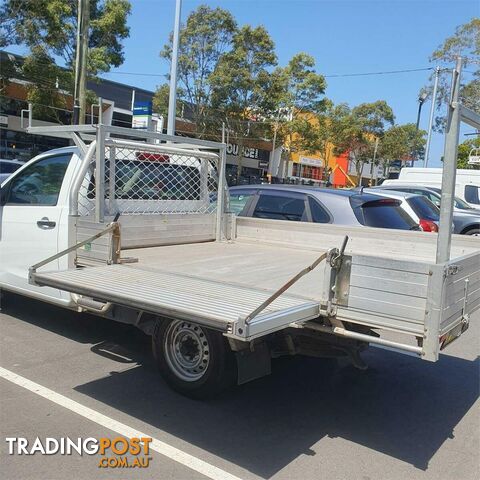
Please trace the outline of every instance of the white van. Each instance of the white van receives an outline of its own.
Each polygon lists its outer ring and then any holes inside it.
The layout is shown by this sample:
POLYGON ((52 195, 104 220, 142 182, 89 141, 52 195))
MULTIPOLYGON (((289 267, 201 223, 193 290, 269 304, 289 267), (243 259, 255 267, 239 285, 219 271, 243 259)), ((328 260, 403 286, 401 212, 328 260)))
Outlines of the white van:
MULTIPOLYGON (((410 168, 402 168, 398 179, 392 180, 385 180, 382 185, 395 185, 396 183, 420 185, 426 187, 432 187, 441 188, 442 180, 442 168, 418 168, 412 167, 410 168)), ((467 202, 472 207, 480 209, 480 170, 461 169, 457 169, 455 191, 455 195, 467 202)))

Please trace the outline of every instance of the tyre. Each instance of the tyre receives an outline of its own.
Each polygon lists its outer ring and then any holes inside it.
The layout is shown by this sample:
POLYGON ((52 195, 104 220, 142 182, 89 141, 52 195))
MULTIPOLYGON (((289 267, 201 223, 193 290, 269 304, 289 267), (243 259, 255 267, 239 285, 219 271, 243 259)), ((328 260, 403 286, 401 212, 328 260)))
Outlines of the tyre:
POLYGON ((162 376, 170 387, 183 395, 196 399, 202 399, 211 397, 236 383, 237 375, 236 360, 224 336, 219 332, 204 328, 192 322, 176 320, 158 320, 152 339, 152 344, 155 359, 162 376))
POLYGON ((480 228, 475 228, 471 229, 464 233, 467 235, 474 236, 480 236, 480 228))

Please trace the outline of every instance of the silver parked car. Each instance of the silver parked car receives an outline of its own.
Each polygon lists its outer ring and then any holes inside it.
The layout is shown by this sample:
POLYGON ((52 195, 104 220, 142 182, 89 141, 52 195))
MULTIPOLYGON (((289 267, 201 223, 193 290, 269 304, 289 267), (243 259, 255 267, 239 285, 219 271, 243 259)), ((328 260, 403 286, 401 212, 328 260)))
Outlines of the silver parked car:
MULTIPOLYGON (((461 234, 480 236, 480 212, 479 210, 469 206, 466 202, 455 196, 454 201, 453 219, 454 227, 454 233, 461 234)), ((396 191, 421 195, 427 198, 438 207, 440 207, 441 197, 441 189, 434 187, 425 187, 409 184, 398 184, 373 187, 375 189, 396 191)))
POLYGON ((420 230, 419 226, 402 208, 398 200, 353 190, 343 190, 293 185, 248 185, 229 188, 230 198, 230 211, 240 216, 284 220, 323 223, 330 223, 342 225, 363 226, 408 230, 420 230))

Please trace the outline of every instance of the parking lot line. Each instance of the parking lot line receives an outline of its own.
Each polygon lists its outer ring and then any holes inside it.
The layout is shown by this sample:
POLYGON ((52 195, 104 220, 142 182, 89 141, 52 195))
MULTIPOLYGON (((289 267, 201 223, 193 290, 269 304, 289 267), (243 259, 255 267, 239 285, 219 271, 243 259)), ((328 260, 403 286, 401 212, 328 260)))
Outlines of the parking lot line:
MULTIPOLYGON (((139 437, 149 437, 149 435, 139 431, 64 396, 4 368, 0 367, 0 377, 8 381, 26 389, 85 418, 128 438, 139 437)), ((236 476, 231 474, 221 469, 157 439, 153 438, 149 447, 154 451, 187 467, 213 480, 241 480, 236 476)))

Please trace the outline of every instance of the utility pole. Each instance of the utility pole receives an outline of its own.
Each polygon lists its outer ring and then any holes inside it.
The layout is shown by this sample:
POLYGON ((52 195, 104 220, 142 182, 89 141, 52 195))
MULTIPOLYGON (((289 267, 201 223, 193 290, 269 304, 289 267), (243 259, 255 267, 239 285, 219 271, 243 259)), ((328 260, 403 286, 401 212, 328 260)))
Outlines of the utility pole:
POLYGON ((424 167, 428 166, 429 155, 431 142, 434 115, 436 100, 438 84, 440 72, 440 68, 438 65, 435 70, 435 74, 434 85, 432 95, 432 100, 431 104, 429 121, 426 146, 424 160, 424 167))
POLYGON ((76 49, 75 78, 74 101, 73 124, 84 124, 86 112, 86 92, 87 70, 88 36, 90 17, 89 4, 89 0, 78 0, 77 42, 76 49))
MULTIPOLYGON (((277 133, 279 125, 280 113, 280 107, 278 110, 276 119, 274 125, 274 132, 272 146, 272 160, 269 164, 268 173, 270 174, 274 173, 272 171, 272 165, 275 154, 276 145, 277 133)), ((280 165, 281 161, 279 158, 279 162, 277 170, 277 175, 280 168, 280 165)))
POLYGON ((181 0, 176 0, 175 17, 172 51, 170 80, 169 97, 167 135, 175 135, 176 108, 177 82, 177 67, 178 61, 179 39, 180 29, 181 7, 181 0))
POLYGON ((370 186, 373 186, 374 182, 373 176, 375 165, 376 159, 379 143, 379 137, 376 137, 375 140, 375 144, 374 148, 373 159, 371 163, 370 174, 370 186))

